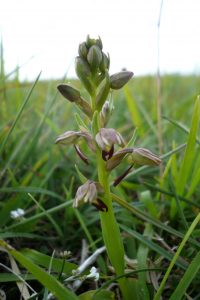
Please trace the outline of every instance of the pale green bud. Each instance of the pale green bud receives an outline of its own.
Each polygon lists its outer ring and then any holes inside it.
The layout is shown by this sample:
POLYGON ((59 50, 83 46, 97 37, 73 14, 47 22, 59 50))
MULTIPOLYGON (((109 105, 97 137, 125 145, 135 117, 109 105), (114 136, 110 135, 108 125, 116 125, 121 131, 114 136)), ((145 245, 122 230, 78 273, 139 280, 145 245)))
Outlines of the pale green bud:
POLYGON ((113 106, 110 105, 109 101, 106 101, 104 104, 100 113, 100 119, 102 127, 104 127, 107 123, 108 122, 110 117, 113 110, 113 106))
POLYGON ((80 44, 78 50, 78 52, 80 57, 86 59, 87 58, 88 50, 86 43, 87 42, 84 42, 80 44))
POLYGON ((91 72, 90 67, 87 61, 86 61, 82 58, 79 56, 77 57, 76 58, 75 65, 76 73, 79 78, 90 95, 93 95, 94 93, 94 88, 93 84, 91 80, 92 73, 91 72))
POLYGON ((102 58, 102 53, 99 47, 95 45, 94 45, 92 46, 91 46, 88 52, 87 56, 87 60, 89 64, 90 65, 92 70, 97 70, 100 64, 101 64, 102 58))
POLYGON ((114 74, 110 77, 111 88, 114 89, 119 89, 123 87, 131 78, 133 76, 133 72, 126 71, 122 71, 124 72, 121 72, 114 74))
POLYGON ((91 72, 90 66, 89 66, 88 62, 81 57, 79 56, 77 56, 75 60, 75 66, 77 75, 81 80, 83 76, 84 76, 88 77, 92 75, 91 72))
POLYGON ((96 39, 96 44, 102 51, 103 47, 103 44, 101 39, 99 35, 98 39, 96 39))
POLYGON ((94 45, 96 44, 96 39, 93 39, 89 37, 91 36, 87 35, 86 42, 87 47, 89 48, 94 45))
POLYGON ((106 69, 109 70, 110 64, 110 58, 108 53, 108 57, 103 51, 102 53, 102 61, 99 67, 102 72, 105 72, 106 69))

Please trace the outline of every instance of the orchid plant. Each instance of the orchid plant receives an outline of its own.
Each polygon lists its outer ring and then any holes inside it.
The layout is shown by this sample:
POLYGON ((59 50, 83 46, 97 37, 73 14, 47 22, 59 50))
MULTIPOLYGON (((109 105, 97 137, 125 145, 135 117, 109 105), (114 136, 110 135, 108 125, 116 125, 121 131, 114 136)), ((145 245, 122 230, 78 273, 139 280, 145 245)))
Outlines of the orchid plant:
MULTIPOLYGON (((125 269, 124 252, 124 248, 118 224, 115 217, 110 190, 111 183, 110 174, 118 165, 123 164, 126 157, 130 165, 128 169, 113 182, 115 187, 128 173, 135 165, 143 165, 158 166, 161 161, 158 156, 147 149, 126 147, 127 144, 119 132, 113 128, 107 128, 106 126, 113 112, 113 106, 111 94, 111 90, 120 90, 132 77, 134 73, 127 71, 123 71, 110 76, 109 72, 110 62, 110 56, 103 51, 103 45, 100 38, 93 39, 88 36, 86 40, 79 45, 78 52, 75 63, 76 73, 82 84, 89 96, 87 100, 83 98, 79 90, 68 84, 62 84, 58 85, 59 92, 68 100, 78 106, 87 119, 87 126, 80 126, 80 131, 68 131, 57 137, 56 143, 66 145, 72 144, 81 160, 87 165, 90 163, 89 159, 83 152, 80 147, 80 139, 85 140, 91 153, 96 157, 96 165, 98 172, 97 178, 88 178, 78 189, 74 198, 73 206, 77 208, 84 203, 92 204, 99 210, 101 225, 103 239, 107 250, 108 257, 115 271, 117 276, 123 275, 125 269)), ((132 298, 128 280, 122 276, 118 281, 121 291, 123 299, 127 300, 132 298)))

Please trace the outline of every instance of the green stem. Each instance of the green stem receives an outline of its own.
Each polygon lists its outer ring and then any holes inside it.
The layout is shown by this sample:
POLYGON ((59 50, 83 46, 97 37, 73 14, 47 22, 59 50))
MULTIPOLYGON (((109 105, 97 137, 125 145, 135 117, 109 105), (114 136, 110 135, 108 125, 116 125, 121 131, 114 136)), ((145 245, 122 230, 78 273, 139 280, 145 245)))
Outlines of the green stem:
MULTIPOLYGON (((124 274, 124 249, 120 233, 119 227, 115 218, 110 191, 109 180, 109 175, 105 168, 105 163, 101 156, 101 152, 98 148, 97 153, 97 157, 98 173, 99 181, 103 187, 105 194, 104 198, 104 202, 108 208, 108 212, 100 212, 101 225, 102 229, 102 233, 108 256, 113 267, 114 267, 115 271, 118 276, 124 274)), ((122 278, 118 280, 119 284, 124 300, 130 300, 132 296, 129 295, 127 283, 128 285, 127 278, 122 278)))

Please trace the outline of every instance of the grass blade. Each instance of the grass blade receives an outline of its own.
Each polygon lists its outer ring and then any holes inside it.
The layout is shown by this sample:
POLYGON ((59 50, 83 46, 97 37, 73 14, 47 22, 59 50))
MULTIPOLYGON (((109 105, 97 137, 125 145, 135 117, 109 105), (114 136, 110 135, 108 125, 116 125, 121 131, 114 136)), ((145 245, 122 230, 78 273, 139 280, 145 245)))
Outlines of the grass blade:
POLYGON ((38 266, 34 264, 31 260, 18 251, 12 248, 6 243, 4 241, 0 241, 0 245, 10 254, 22 265, 32 274, 34 275, 37 280, 41 283, 50 291, 60 300, 77 300, 78 298, 76 295, 66 288, 57 280, 52 276, 38 266))
POLYGON ((127 105, 132 118, 132 122, 134 123, 134 126, 138 128, 138 132, 140 135, 144 135, 144 131, 142 125, 142 120, 140 116, 140 113, 137 107, 137 104, 128 87, 126 86, 124 89, 125 94, 126 98, 127 105))
POLYGON ((198 129, 200 114, 200 96, 198 96, 196 101, 195 103, 194 110, 192 118, 192 122, 190 132, 188 136, 188 139, 186 148, 185 152, 181 166, 179 176, 177 187, 177 194, 182 195, 184 191, 185 187, 185 186, 190 175, 191 168, 192 162, 194 158, 195 152, 196 140, 198 129))
MULTIPOLYGON (((164 249, 155 243, 150 240, 149 240, 145 237, 136 231, 127 227, 127 226, 120 224, 120 228, 122 229, 133 237, 135 238, 144 245, 150 249, 156 252, 167 259, 169 261, 171 261, 173 256, 169 251, 164 249)), ((182 262, 181 260, 177 260, 175 264, 184 270, 187 268, 187 265, 182 262)))
POLYGON ((169 300, 181 300, 188 287, 196 275, 200 268, 200 252, 198 252, 194 259, 192 261, 185 273, 180 282, 171 296, 169 300))
POLYGON ((40 72, 31 88, 22 105, 12 125, 5 138, 2 143, 0 147, 0 156, 1 156, 6 144, 7 144, 9 138, 21 115, 28 101, 29 100, 32 93, 40 77, 41 73, 42 72, 40 72))
POLYGON ((199 222, 200 220, 200 213, 199 213, 194 220, 190 226, 183 239, 177 250, 176 254, 175 255, 171 261, 171 262, 165 274, 158 290, 154 298, 154 300, 159 300, 166 284, 168 278, 178 258, 179 257, 182 250, 192 233, 195 228, 199 222))

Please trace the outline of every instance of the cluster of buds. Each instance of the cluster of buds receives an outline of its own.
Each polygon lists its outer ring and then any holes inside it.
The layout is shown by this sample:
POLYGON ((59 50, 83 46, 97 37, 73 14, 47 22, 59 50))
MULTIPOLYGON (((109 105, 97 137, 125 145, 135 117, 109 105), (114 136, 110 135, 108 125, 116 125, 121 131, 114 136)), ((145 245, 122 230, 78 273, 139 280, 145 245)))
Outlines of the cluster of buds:
POLYGON ((108 98, 111 89, 117 90, 121 88, 130 80, 134 73, 127 71, 123 71, 109 76, 110 59, 109 55, 103 52, 103 46, 102 42, 100 38, 96 39, 92 39, 88 36, 85 42, 81 43, 78 50, 79 55, 76 57, 75 64, 76 73, 78 77, 91 97, 95 98, 95 103, 88 103, 81 95, 79 91, 75 88, 67 84, 59 84, 58 89, 63 96, 71 102, 74 102, 91 120, 95 110, 102 112, 102 118, 106 120, 104 120, 104 125, 107 121, 108 116, 112 110, 111 104, 109 107, 109 102, 105 102, 108 98))
MULTIPOLYGON (((103 160, 105 161, 105 168, 107 172, 110 172, 122 162, 126 156, 129 164, 129 169, 114 182, 114 185, 118 184, 126 175, 133 166, 140 165, 158 166, 162 160, 157 156, 147 149, 141 148, 125 148, 126 144, 120 133, 112 128, 106 128, 106 125, 110 118, 113 107, 112 101, 109 97, 111 90, 116 90, 122 88, 132 77, 134 73, 127 71, 123 71, 109 76, 110 59, 109 55, 103 52, 103 45, 101 39, 92 39, 88 36, 85 42, 81 43, 78 50, 78 55, 75 62, 76 68, 76 73, 90 97, 89 101, 85 100, 81 95, 80 91, 68 84, 59 84, 58 89, 63 96, 71 102, 76 104, 88 118, 89 126, 80 126, 80 131, 68 131, 61 135, 56 139, 56 143, 66 145, 73 144, 77 153, 86 164, 90 163, 88 157, 83 153, 78 145, 81 139, 85 140, 92 152, 96 153, 97 148, 101 151, 103 160), (95 124, 95 116, 97 116, 96 126, 95 124), (115 147, 120 148, 115 151, 115 147)), ((102 200, 104 192, 99 183, 88 179, 82 186, 78 188, 74 201, 74 207, 78 207, 80 204, 88 202, 94 205, 101 211, 107 211, 107 207, 102 200)))

